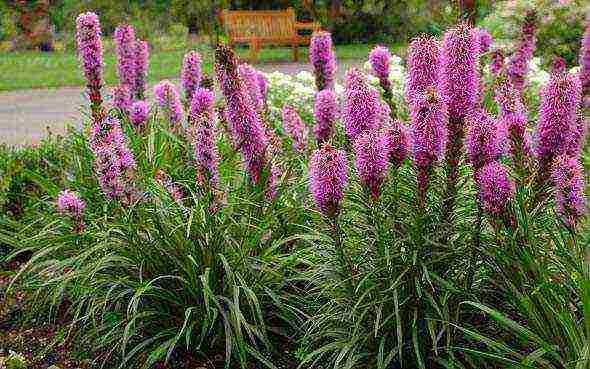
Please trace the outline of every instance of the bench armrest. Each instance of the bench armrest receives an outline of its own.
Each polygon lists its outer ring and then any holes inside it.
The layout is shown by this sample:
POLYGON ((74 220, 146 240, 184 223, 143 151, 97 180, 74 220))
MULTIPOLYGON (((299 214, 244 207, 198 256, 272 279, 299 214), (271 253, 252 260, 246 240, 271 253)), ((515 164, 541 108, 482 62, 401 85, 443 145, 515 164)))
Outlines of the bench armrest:
POLYGON ((313 22, 296 22, 295 27, 297 31, 302 30, 306 30, 317 31, 321 29, 321 25, 319 23, 313 22))

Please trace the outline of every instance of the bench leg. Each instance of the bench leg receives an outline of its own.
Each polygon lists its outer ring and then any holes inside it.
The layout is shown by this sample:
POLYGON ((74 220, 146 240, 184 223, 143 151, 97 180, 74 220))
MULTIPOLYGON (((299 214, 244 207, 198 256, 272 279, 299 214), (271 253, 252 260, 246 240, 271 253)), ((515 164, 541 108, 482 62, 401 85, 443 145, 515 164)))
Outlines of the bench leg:
POLYGON ((293 55, 294 62, 298 62, 299 56, 299 45, 297 42, 295 45, 294 43, 292 47, 293 55))
POLYGON ((253 64, 254 63, 258 60, 258 57, 260 49, 260 44, 258 41, 254 40, 252 40, 250 46, 250 60, 253 64))

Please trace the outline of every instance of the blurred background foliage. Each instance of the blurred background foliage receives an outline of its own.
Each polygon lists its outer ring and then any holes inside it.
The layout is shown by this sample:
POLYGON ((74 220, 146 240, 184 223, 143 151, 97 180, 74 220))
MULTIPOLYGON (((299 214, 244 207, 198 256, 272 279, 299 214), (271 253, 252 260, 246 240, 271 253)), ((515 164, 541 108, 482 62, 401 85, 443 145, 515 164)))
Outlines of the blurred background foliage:
MULTIPOLYGON (((100 14, 104 34, 110 35, 118 24, 131 21, 141 38, 152 40, 164 34, 179 36, 194 34, 209 36, 213 43, 223 32, 218 20, 219 9, 283 9, 294 6, 299 20, 315 20, 331 31, 337 44, 365 43, 404 43, 420 33, 438 34, 462 17, 459 9, 467 3, 474 8, 473 18, 477 24, 487 28, 498 41, 507 43, 518 36, 522 17, 528 8, 538 9, 540 24, 538 36, 539 42, 537 52, 546 64, 549 60, 543 56, 561 55, 570 65, 574 64, 583 30, 584 18, 590 9, 590 2, 586 0, 458 0, 452 1, 436 0, 213 0, 51 0, 50 17, 57 40, 61 40, 66 48, 73 48, 73 18, 82 11, 92 10, 100 14)), ((16 3, 24 1, 33 4, 38 0, 10 0, 0 2, 0 41, 11 40, 15 33, 16 3)))

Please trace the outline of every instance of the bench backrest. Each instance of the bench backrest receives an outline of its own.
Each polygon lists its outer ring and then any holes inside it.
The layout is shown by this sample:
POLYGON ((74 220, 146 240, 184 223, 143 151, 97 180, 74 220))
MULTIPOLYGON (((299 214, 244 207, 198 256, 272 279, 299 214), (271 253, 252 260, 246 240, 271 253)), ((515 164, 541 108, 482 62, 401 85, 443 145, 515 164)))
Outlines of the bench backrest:
POLYGON ((293 39, 297 35, 296 28, 296 18, 294 8, 288 8, 287 10, 271 11, 233 11, 225 10, 222 14, 223 21, 226 32, 230 39, 235 42, 246 42, 255 37, 261 41, 268 40, 293 39))

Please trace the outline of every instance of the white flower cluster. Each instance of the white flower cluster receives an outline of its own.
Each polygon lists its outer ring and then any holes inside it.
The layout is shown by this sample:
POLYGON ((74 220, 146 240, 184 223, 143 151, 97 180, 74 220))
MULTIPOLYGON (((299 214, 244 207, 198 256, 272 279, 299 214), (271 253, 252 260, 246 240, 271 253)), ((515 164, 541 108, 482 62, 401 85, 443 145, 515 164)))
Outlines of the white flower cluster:
POLYGON ((300 72, 294 76, 276 71, 266 75, 269 83, 267 101, 271 115, 276 119, 280 119, 281 115, 281 110, 284 105, 289 105, 294 107, 298 111, 302 118, 310 123, 313 118, 313 113, 315 90, 315 79, 312 73, 305 71, 300 72))

